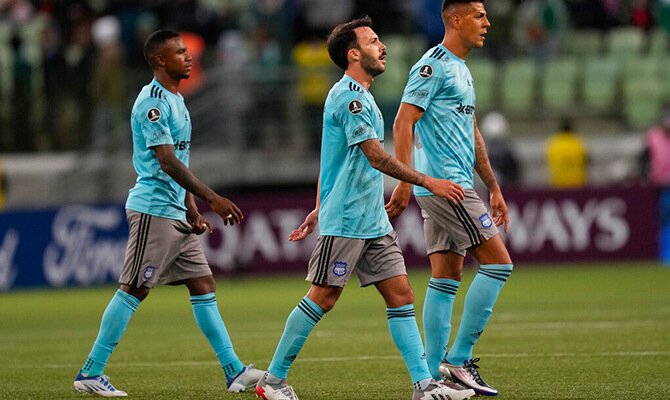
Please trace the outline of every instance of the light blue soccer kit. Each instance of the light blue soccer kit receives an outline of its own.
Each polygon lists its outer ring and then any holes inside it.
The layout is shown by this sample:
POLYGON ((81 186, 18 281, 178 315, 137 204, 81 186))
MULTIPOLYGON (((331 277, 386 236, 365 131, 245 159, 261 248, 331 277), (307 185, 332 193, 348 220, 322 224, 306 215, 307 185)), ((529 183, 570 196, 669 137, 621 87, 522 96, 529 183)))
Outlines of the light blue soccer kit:
MULTIPOLYGON (((375 245, 384 246, 388 249, 397 249, 398 257, 402 257, 393 236, 392 244, 382 242, 393 230, 384 208, 383 174, 371 166, 359 144, 367 140, 376 139, 383 143, 384 127, 382 115, 371 94, 347 74, 331 88, 325 103, 321 157, 320 183, 319 240, 311 261, 308 279, 317 285, 344 286, 344 282, 337 281, 338 269, 342 274, 351 273, 348 266, 335 255, 339 249, 344 253, 361 243, 373 243, 368 247, 361 246, 363 259, 366 253, 375 252, 369 248, 375 245)), ((323 310, 315 303, 305 296, 288 317, 285 328, 269 368, 268 382, 273 383, 286 378, 290 367, 305 343, 309 334, 324 314, 323 310)), ((397 308, 387 308, 387 316, 391 335, 403 358, 414 383, 424 385, 430 378, 430 373, 423 357, 423 347, 416 322, 413 303, 397 308)), ((382 275, 395 258, 384 255, 384 265, 375 265, 379 271, 375 276, 358 275, 362 285, 378 282, 390 277, 382 275)), ((362 267, 359 261, 355 268, 362 267)), ((397 270, 390 275, 399 275, 397 270)), ((404 275, 404 261, 401 260, 404 275)))
MULTIPOLYGON (((476 101, 473 78, 464 61, 440 44, 428 50, 412 68, 401 101, 418 107, 425 112, 415 125, 414 162, 417 170, 433 177, 450 180, 460 185, 469 194, 474 195, 473 174, 476 160, 474 146, 475 105, 476 101)), ((453 303, 460 281, 432 278, 427 291, 423 315, 426 349, 430 371, 435 378, 439 377, 438 365, 444 357, 452 364, 459 365, 472 358, 472 348, 486 325, 498 295, 512 269, 511 265, 482 265, 466 296, 464 311, 459 331, 452 347, 448 349, 453 303)), ((441 226, 442 231, 457 229, 469 231, 476 245, 479 241, 478 224, 491 228, 488 216, 467 214, 466 208, 462 204, 450 205, 461 216, 462 226, 441 226)), ((414 193, 418 200, 433 195, 424 188, 415 186, 414 193)), ((440 219, 424 207, 423 212, 435 221, 440 219)), ((446 200, 435 198, 437 202, 446 200)))
MULTIPOLYGON (((142 89, 135 102, 131 116, 131 124, 133 139, 133 165, 138 176, 135 185, 129 192, 126 207, 129 213, 130 233, 126 263, 120 279, 125 285, 131 282, 123 280, 138 274, 130 270, 135 264, 151 262, 145 260, 145 255, 154 252, 158 260, 166 249, 165 236, 161 236, 161 230, 174 226, 190 228, 186 224, 185 189, 161 169, 159 162, 152 148, 159 145, 174 145, 175 156, 188 168, 192 127, 189 114, 182 96, 168 91, 155 79, 142 89), (152 230, 152 220, 155 227, 168 226, 152 230), (140 213, 141 217, 136 217, 133 212, 140 213), (131 242, 131 237, 136 238, 137 242, 131 242)), ((132 316, 140 303, 138 299, 124 291, 118 290, 103 314, 100 331, 81 374, 91 376, 101 375, 109 357, 121 338, 132 316)), ((205 294, 190 297, 196 322, 212 346, 229 382, 246 369, 236 354, 218 309, 215 293, 205 294)), ((180 257, 191 259, 195 263, 207 263, 197 240, 190 231, 186 231, 175 239, 181 242, 174 244, 178 249, 181 243, 189 248, 189 255, 180 257)), ((196 274, 211 273, 206 264, 196 274)), ((155 267, 147 266, 143 271, 150 271, 155 267)), ((170 265, 163 265, 162 268, 169 269, 170 265)))

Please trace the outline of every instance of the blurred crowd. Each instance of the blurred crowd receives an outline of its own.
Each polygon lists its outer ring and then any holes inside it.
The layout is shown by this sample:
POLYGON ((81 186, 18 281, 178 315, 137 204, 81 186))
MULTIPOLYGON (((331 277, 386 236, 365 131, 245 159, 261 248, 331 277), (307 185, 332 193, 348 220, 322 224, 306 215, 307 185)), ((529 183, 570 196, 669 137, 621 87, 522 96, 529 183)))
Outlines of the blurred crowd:
MULTIPOLYGON (((159 28, 172 28, 180 31, 197 63, 192 78, 184 82, 183 92, 186 97, 196 96, 204 88, 209 70, 223 67, 242 74, 253 65, 254 83, 263 82, 258 90, 239 88, 234 94, 245 92, 252 107, 238 104, 244 96, 236 97, 230 106, 252 111, 239 123, 257 127, 242 132, 248 146, 259 143, 262 130, 284 125, 285 111, 263 103, 267 98, 287 100, 271 93, 285 91, 285 87, 274 84, 280 71, 289 71, 299 93, 298 98, 306 126, 319 128, 322 102, 335 74, 325 48, 325 36, 334 25, 354 17, 370 15, 380 36, 387 34, 419 36, 424 47, 441 41, 443 30, 439 12, 441 0, 116 0, 0 0, 0 152, 55 151, 118 147, 128 131, 128 113, 137 90, 151 78, 142 56, 142 45, 148 34, 159 28)), ((631 25, 647 32, 659 24, 670 32, 670 0, 494 0, 486 3, 492 24, 485 50, 490 57, 502 59, 524 53, 541 61, 553 56, 568 29, 591 28, 606 30, 616 26, 631 25)))

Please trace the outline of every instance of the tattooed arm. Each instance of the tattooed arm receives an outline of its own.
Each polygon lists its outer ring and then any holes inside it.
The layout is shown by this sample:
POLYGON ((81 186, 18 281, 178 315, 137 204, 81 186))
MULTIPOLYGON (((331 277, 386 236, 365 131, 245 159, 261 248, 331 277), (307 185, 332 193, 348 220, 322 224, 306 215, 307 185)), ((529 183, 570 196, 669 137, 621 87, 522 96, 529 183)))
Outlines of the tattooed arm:
POLYGON ((436 179, 421 173, 401 162, 383 150, 380 143, 377 139, 371 139, 358 144, 370 163, 372 167, 388 175, 400 180, 426 188, 434 194, 448 199, 454 202, 457 202, 463 199, 464 195, 463 189, 458 185, 448 180, 436 179))
POLYGON ((490 203, 492 210, 494 221, 498 227, 503 223, 505 232, 507 232, 509 223, 508 209, 490 163, 484 140, 478 128, 475 117, 474 127, 475 143, 475 154, 476 158, 475 165, 475 170, 488 189, 490 194, 490 203))

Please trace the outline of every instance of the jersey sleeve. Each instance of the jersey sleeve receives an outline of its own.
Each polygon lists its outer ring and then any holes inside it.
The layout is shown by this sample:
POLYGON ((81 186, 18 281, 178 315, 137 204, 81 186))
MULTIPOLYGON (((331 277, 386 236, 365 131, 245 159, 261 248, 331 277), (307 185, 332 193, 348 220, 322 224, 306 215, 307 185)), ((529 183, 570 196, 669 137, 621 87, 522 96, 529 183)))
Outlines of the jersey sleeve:
POLYGON ((156 98, 148 98, 143 101, 139 108, 138 112, 135 117, 141 129, 141 132, 144 137, 147 148, 167 144, 173 144, 174 140, 171 133, 169 124, 170 108, 168 104, 163 100, 156 98))
POLYGON ((338 104, 335 113, 344 130, 346 136, 347 144, 350 147, 370 139, 378 139, 378 135, 374 128, 373 117, 373 108, 368 99, 363 94, 353 91, 344 94, 338 104))
POLYGON ((411 104, 417 106, 425 111, 430 103, 440 91, 445 83, 445 76, 441 62, 433 58, 424 58, 414 65, 410 71, 408 81, 404 90, 401 102, 411 104))

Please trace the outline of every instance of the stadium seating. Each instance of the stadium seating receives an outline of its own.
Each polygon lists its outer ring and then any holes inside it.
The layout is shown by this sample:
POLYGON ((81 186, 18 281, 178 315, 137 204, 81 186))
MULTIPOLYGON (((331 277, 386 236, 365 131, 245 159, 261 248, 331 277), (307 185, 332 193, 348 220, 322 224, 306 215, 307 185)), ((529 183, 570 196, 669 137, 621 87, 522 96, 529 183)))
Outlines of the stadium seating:
POLYGON ((614 55, 619 58, 624 59, 633 59, 639 56, 644 47, 644 40, 645 40, 643 31, 638 28, 630 26, 616 28, 609 32, 607 39, 608 39, 608 49, 609 53, 614 55))
POLYGON ((476 58, 467 61, 467 65, 473 77, 476 93, 476 107, 479 114, 480 114, 493 108, 496 103, 496 90, 497 85, 496 78, 496 66, 493 60, 486 58, 476 58))
POLYGON ((661 84, 662 80, 661 69, 668 66, 661 65, 657 58, 648 56, 626 61, 624 65, 623 82, 623 111, 624 117, 629 126, 634 129, 646 129, 654 123, 660 114, 662 107, 662 102, 666 87, 661 84))
POLYGON ((586 58, 584 62, 584 70, 582 82, 582 101, 587 111, 599 113, 610 113, 616 105, 619 90, 620 66, 620 61, 610 56, 603 56, 593 55, 586 58))
POLYGON ((526 57, 524 58, 517 58, 506 62, 502 68, 501 79, 501 106, 503 110, 510 114, 518 116, 534 112, 536 101, 536 66, 532 59, 526 57))
POLYGON ((575 108, 575 104, 578 80, 580 72, 580 65, 577 59, 573 57, 565 57, 556 59, 550 61, 547 65, 542 78, 542 96, 543 104, 547 111, 563 114, 570 111, 575 108))
POLYGON ((567 55, 578 57, 583 57, 592 55, 603 51, 603 34, 600 30, 590 29, 576 29, 571 31, 566 35, 568 40, 564 40, 562 44, 562 48, 567 55))

